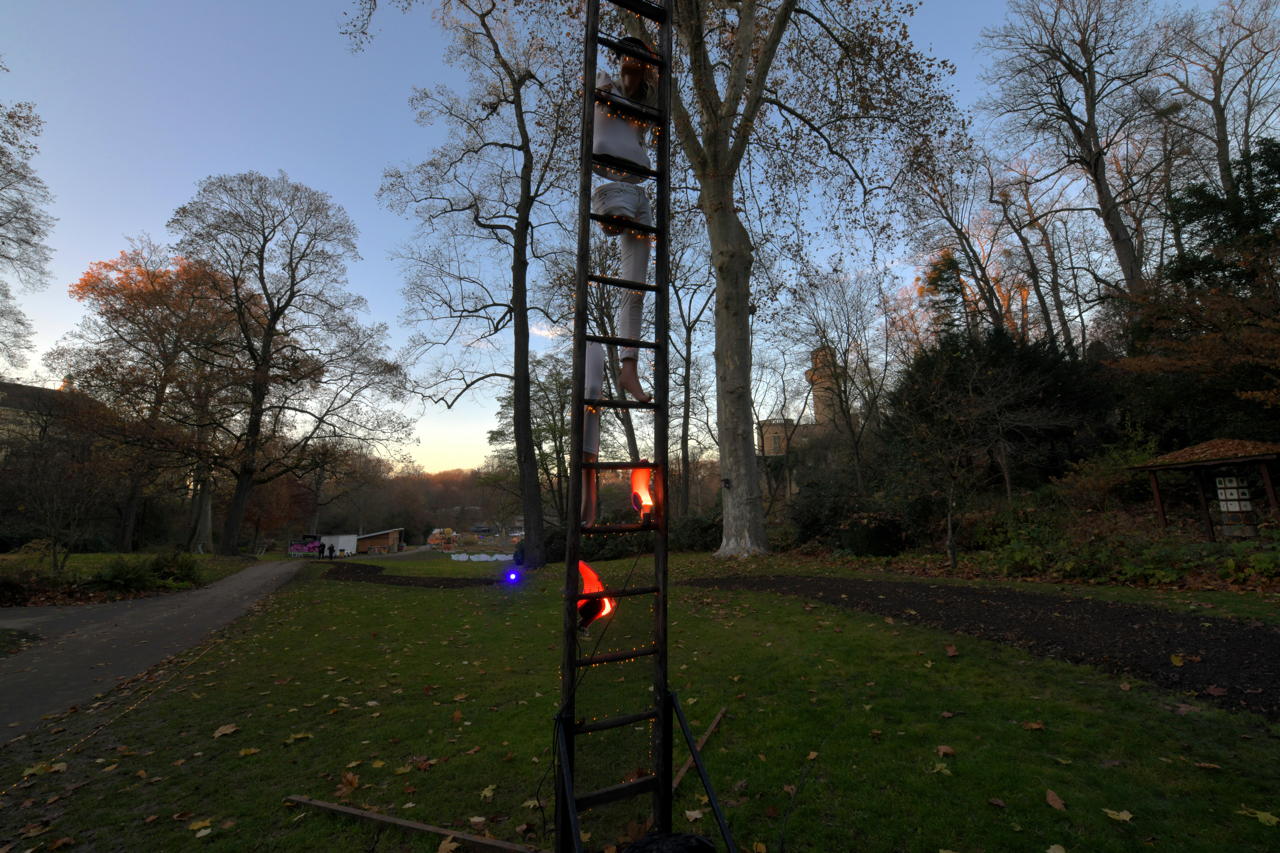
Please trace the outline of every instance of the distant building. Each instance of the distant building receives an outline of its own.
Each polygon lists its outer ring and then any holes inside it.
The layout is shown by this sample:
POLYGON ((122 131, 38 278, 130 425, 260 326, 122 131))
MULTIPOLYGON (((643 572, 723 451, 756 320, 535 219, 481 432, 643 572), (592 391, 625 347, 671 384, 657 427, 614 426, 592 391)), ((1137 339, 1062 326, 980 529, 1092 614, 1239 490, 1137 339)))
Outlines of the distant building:
POLYGON ((837 364, 834 350, 828 346, 822 346, 811 351, 811 367, 804 372, 811 389, 810 396, 814 418, 812 422, 798 422, 790 418, 773 418, 760 421, 758 427, 761 457, 784 457, 791 451, 809 447, 817 440, 829 439, 835 431, 840 420, 839 387, 836 380, 837 364))

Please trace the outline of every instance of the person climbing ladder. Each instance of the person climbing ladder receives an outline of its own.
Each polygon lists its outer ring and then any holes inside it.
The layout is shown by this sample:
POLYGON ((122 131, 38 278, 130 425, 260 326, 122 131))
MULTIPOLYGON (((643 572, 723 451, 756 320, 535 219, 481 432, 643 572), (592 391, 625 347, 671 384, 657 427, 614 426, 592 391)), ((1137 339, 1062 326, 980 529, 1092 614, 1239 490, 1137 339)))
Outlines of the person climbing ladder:
MULTIPOLYGON (((608 179, 592 191, 592 212, 651 227, 653 223, 648 196, 641 185, 645 177, 598 163, 592 169, 597 176, 608 179)), ((612 113, 606 103, 596 102, 594 114, 593 153, 618 159, 649 169, 650 161, 644 136, 649 126, 612 113)), ((629 54, 613 54, 619 65, 617 81, 606 71, 596 72, 596 89, 651 108, 656 101, 656 68, 629 54)), ((619 238, 622 280, 647 283, 650 246, 649 235, 627 228, 625 223, 602 223, 604 233, 619 238)), ((634 340, 640 337, 644 304, 644 292, 623 289, 616 317, 617 336, 634 340)), ((643 390, 638 373, 638 349, 628 346, 620 347, 620 388, 639 402, 649 402, 651 396, 643 390)), ((599 399, 603 386, 604 355, 601 343, 589 343, 585 356, 584 398, 599 399)), ((584 413, 583 460, 592 463, 599 458, 600 412, 589 405, 584 413)), ((594 523, 597 497, 597 479, 594 471, 583 472, 582 521, 587 524, 594 523)), ((640 39, 628 35, 618 43, 652 53, 651 48, 640 39)))

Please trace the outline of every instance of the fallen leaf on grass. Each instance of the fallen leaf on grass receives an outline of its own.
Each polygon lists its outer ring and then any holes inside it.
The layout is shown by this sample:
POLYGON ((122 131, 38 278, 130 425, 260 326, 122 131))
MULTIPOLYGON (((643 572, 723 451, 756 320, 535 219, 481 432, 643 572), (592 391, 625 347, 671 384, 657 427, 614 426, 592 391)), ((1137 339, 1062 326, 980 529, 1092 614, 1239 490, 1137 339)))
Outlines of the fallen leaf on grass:
POLYGON ((1224 688, 1213 685, 1209 685, 1204 691, 1206 694, 1218 697, 1225 696, 1228 691, 1224 688))
POLYGON ((1170 660, 1171 664, 1176 667, 1180 667, 1184 665, 1185 661, 1182 655, 1176 654, 1170 654, 1170 660))
POLYGON ((933 765, 932 769, 926 771, 931 774, 940 774, 949 776, 952 775, 950 768, 944 763, 939 762, 933 765))
POLYGON ((1064 801, 1051 789, 1047 789, 1045 798, 1047 803, 1053 808, 1060 811, 1065 811, 1066 809, 1064 801))
POLYGON ((1114 820, 1124 822, 1130 822, 1133 816, 1128 810, 1119 811, 1103 808, 1102 811, 1109 817, 1114 820))
POLYGON ((699 820, 703 817, 703 810, 685 810, 684 815, 689 822, 695 822, 699 820))
POLYGON ((1237 812, 1237 814, 1255 818, 1260 822, 1267 826, 1275 826, 1280 822, 1280 818, 1268 812, 1264 812, 1249 808, 1241 804, 1241 808, 1237 812))
POLYGON ((1205 762, 1197 762, 1194 766, 1204 769, 1221 769, 1221 765, 1215 763, 1205 762))
POLYGON ((359 776, 349 771, 344 771, 341 776, 340 783, 335 791, 335 796, 341 799, 348 797, 359 787, 359 776))
POLYGON ((819 753, 815 751, 811 751, 807 756, 807 760, 813 761, 818 757, 819 753))
POLYGON ((243 757, 252 755, 257 754, 262 751, 258 748, 249 747, 239 750, 239 756, 243 757))
POLYGON ((494 795, 496 790, 496 785, 488 785, 480 792, 480 798, 485 801, 492 801, 494 795))
POLYGON ((1055 844, 1046 849, 1046 853, 1067 853, 1066 849, 1062 845, 1058 844, 1055 844))
POLYGON ((154 822, 158 819, 159 815, 153 815, 148 816, 144 818, 143 822, 149 824, 154 822))
POLYGON ((306 739, 310 739, 314 736, 308 732, 303 732, 299 733, 292 733, 282 741, 286 744, 291 744, 297 741, 306 739))
POLYGON ((48 849, 51 850, 57 850, 74 845, 76 842, 74 838, 70 837, 62 837, 51 842, 48 849))
POLYGON ((536 799, 531 798, 523 802, 521 806, 531 809, 537 809, 541 807, 541 803, 536 799))
POLYGON ((1021 724, 1025 730, 1042 730, 1046 727, 1042 721, 1028 721, 1021 724))
POLYGON ((953 645, 945 645, 945 651, 948 657, 955 657, 959 655, 957 648, 953 645))
POLYGON ((1131 690, 1131 685, 1127 682, 1123 682, 1119 685, 1121 690, 1127 692, 1131 690))
POLYGON ((218 738, 227 735, 229 735, 239 730, 237 725, 233 724, 227 724, 217 728, 212 735, 213 738, 218 738))
POLYGON ((195 833, 195 838, 202 838, 212 833, 212 828, 204 828, 195 833))
POLYGON ((188 830, 199 830, 211 826, 212 822, 211 820, 206 819, 191 822, 187 827, 188 830))
POLYGON ((767 853, 767 848, 765 844, 761 842, 754 842, 752 849, 752 853, 767 853))
POLYGON ((380 768, 385 766, 386 762, 380 759, 372 761, 370 766, 374 768, 380 768))
POLYGON ((117 769, 119 765, 117 764, 112 764, 102 768, 102 772, 111 772, 117 769))
POLYGON ((463 719, 463 713, 459 710, 455 710, 452 715, 453 722, 461 722, 463 719))
POLYGON ((487 818, 483 816, 471 816, 468 820, 473 827, 478 829, 483 827, 487 820, 487 818))
POLYGON ((797 791, 797 787, 791 784, 783 785, 783 790, 790 796, 794 797, 797 791))
POLYGON ((1001 808, 1007 807, 1003 800, 996 798, 989 798, 988 803, 994 806, 1001 808))
POLYGON ((412 769, 412 767, 408 765, 403 765, 405 766, 398 767, 393 770, 394 775, 402 775, 410 773, 412 769))
POLYGON ((937 756, 943 757, 956 755, 955 749, 947 745, 940 745, 936 747, 937 756))
POLYGON ((453 836, 449 836, 442 841, 441 842, 437 849, 437 853, 453 853, 458 850, 460 845, 457 842, 453 841, 453 836))

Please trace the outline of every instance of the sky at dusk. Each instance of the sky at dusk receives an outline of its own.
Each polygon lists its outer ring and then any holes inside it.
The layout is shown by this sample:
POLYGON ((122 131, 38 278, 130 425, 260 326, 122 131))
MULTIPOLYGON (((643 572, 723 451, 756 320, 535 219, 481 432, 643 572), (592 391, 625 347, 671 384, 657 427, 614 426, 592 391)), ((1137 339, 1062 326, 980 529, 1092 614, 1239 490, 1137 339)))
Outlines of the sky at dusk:
MULTIPOLYGON (((377 36, 363 52, 353 53, 340 31, 343 14, 356 0, 0 0, 0 56, 11 72, 0 76, 0 102, 33 101, 46 124, 34 166, 55 195, 52 280, 46 291, 15 294, 36 329, 36 353, 26 380, 50 385, 38 358, 78 321, 81 312, 65 291, 93 261, 111 258, 127 247, 126 237, 147 234, 162 244, 171 239, 164 226, 174 209, 191 198, 200 178, 255 169, 271 176, 283 169, 292 179, 329 193, 359 226, 361 260, 349 267, 349 287, 369 300, 370 319, 390 325, 393 345, 404 341, 408 331, 399 323, 401 274, 390 254, 412 236, 413 224, 382 209, 375 198, 383 168, 422 159, 440 140, 441 128, 416 126, 407 102, 412 87, 451 82, 441 37, 425 7, 407 15, 388 8, 375 19, 377 36)), ((1004 21, 1006 0, 925 0, 912 25, 916 45, 957 64, 954 83, 963 104, 977 96, 981 59, 973 49, 982 29, 1004 21)), ((487 453, 486 432, 494 426, 495 402, 485 395, 447 411, 440 406, 424 409, 411 455, 428 471, 479 466, 487 453)))

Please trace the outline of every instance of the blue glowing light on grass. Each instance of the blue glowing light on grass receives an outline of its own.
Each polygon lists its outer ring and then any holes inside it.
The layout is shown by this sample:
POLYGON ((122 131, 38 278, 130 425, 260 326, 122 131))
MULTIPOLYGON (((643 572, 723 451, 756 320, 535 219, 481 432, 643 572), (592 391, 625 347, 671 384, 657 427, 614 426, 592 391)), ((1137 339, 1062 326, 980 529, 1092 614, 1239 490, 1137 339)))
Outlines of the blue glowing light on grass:
POLYGON ((509 583, 515 584, 519 582, 520 578, 520 571, 513 567, 507 569, 504 573, 504 579, 509 583))

